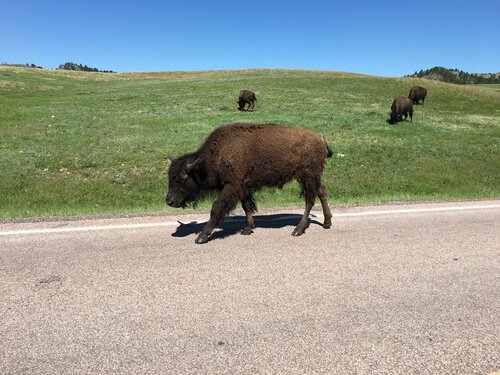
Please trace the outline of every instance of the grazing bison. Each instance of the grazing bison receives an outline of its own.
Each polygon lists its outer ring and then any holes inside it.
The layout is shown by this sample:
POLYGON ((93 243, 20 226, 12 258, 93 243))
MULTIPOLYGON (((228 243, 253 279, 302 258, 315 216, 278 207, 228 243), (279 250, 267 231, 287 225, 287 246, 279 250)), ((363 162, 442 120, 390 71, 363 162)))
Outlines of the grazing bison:
POLYGON ((169 189, 166 198, 168 206, 184 208, 189 203, 195 203, 212 191, 217 192, 217 197, 212 207, 209 220, 194 242, 199 244, 206 243, 211 233, 240 201, 246 216, 246 225, 241 233, 246 235, 251 234, 254 227, 253 214, 257 209, 252 193, 265 186, 275 186, 280 187, 295 178, 301 185, 306 207, 302 218, 291 234, 299 237, 308 226, 308 216, 317 196, 321 200, 324 216, 324 228, 330 228, 332 216, 327 202, 325 187, 320 181, 327 157, 332 157, 332 152, 322 135, 311 131, 277 124, 235 123, 219 127, 211 133, 197 151, 182 156, 173 160, 168 172, 169 189))
POLYGON ((409 98, 401 96, 397 96, 393 101, 391 108, 389 123, 394 124, 399 121, 403 120, 403 115, 405 121, 409 115, 412 122, 413 108, 413 103, 409 98))
POLYGON ((423 105, 427 94, 427 89, 423 87, 417 86, 415 86, 410 89, 410 92, 408 98, 412 99, 413 104, 418 104, 421 99, 423 105))
POLYGON ((255 95, 252 91, 246 90, 242 90, 239 94, 239 98, 238 103, 240 112, 241 111, 247 110, 251 110, 253 111, 255 105, 255 101, 257 100, 255 95), (248 103, 248 107, 246 107, 247 105, 248 103))

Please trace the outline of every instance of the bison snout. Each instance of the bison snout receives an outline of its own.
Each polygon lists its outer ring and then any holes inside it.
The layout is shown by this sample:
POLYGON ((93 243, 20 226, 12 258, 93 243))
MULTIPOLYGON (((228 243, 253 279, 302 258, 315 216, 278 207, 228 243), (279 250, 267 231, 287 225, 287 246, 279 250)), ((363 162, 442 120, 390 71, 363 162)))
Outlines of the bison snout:
POLYGON ((167 196, 166 199, 166 203, 168 206, 175 207, 175 199, 172 197, 167 196))

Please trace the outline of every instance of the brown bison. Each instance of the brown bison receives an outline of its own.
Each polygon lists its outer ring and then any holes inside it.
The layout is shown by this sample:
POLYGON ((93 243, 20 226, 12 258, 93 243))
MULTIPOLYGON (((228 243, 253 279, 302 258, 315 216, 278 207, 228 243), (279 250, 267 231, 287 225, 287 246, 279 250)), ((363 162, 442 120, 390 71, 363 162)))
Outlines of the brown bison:
POLYGON ((238 102, 239 108, 240 111, 251 110, 253 111, 255 105, 255 101, 257 100, 255 95, 252 91, 246 90, 241 90, 239 94, 239 98, 238 102), (248 103, 248 108, 247 106, 248 103))
POLYGON ((406 120, 409 114, 411 122, 412 121, 413 109, 413 102, 409 98, 401 96, 397 96, 393 101, 391 108, 389 123, 394 124, 399 121, 406 120))
POLYGON ((423 87, 417 86, 415 86, 410 89, 410 92, 408 98, 412 99, 413 104, 419 104, 419 101, 422 100, 422 104, 424 104, 425 98, 427 94, 427 89, 423 87))
POLYGON ((173 160, 168 172, 169 189, 166 198, 168 206, 185 208, 190 202, 194 204, 210 192, 217 192, 217 197, 212 207, 209 220, 195 240, 198 244, 206 243, 214 228, 219 225, 240 200, 246 215, 246 225, 241 233, 246 235, 251 234, 254 227, 253 213, 257 210, 253 193, 264 186, 274 186, 281 187, 288 182, 295 179, 300 183, 305 201, 305 211, 300 221, 292 233, 295 237, 303 234, 308 225, 308 216, 317 196, 321 201, 324 217, 324 228, 330 228, 332 216, 327 201, 325 187, 320 181, 327 157, 332 157, 332 152, 322 135, 308 130, 275 124, 235 123, 219 127, 211 133, 197 151, 182 156, 173 160))

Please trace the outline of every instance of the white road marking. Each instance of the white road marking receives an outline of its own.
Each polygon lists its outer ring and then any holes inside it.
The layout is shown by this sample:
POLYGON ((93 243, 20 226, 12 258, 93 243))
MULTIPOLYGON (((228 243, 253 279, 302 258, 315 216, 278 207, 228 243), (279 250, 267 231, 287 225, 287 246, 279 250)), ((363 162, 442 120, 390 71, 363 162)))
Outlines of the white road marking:
MULTIPOLYGON (((4 231, 0 231, 0 236, 35 234, 46 234, 74 232, 95 231, 103 230, 147 228, 175 226, 185 224, 198 224, 201 222, 195 221, 191 221, 187 223, 183 223, 180 221, 168 221, 166 222, 127 224, 118 224, 87 226, 66 227, 50 228, 26 229, 4 231)), ((383 215, 421 213, 457 211, 500 208, 500 204, 494 204, 492 205, 456 206, 425 208, 417 208, 371 211, 333 214, 333 218, 370 216, 383 215)), ((289 220, 291 215, 283 214, 285 215, 275 218, 270 218, 265 220, 272 221, 280 221, 289 220)), ((313 214, 313 218, 323 218, 322 214, 313 214)))
POLYGON ((473 206, 457 206, 443 207, 425 208, 403 209, 372 211, 350 213, 334 214, 333 213, 333 217, 369 216, 380 215, 386 215, 404 213, 402 214, 413 213, 440 212, 445 211, 457 211, 464 210, 481 209, 485 209, 500 208, 500 204, 495 205, 473 206))
POLYGON ((91 226, 64 227, 60 228, 44 228, 34 229, 18 230, 4 231, 0 232, 0 236, 12 235, 21 234, 39 234, 56 233, 73 232, 94 231, 103 230, 124 229, 145 228, 154 227, 171 226, 178 225, 180 222, 161 222, 157 223, 149 223, 127 224, 123 224, 91 226))

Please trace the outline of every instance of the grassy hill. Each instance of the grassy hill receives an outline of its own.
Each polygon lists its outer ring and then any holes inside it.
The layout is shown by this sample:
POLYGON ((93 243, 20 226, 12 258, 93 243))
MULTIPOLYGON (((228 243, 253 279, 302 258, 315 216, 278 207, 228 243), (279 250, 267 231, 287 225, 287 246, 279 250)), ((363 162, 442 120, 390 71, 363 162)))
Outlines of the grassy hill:
POLYGON ((430 79, 443 81, 445 82, 459 84, 500 84, 500 73, 469 73, 456 69, 450 69, 442 67, 434 67, 434 68, 422 70, 406 77, 413 77, 430 79))
MULTIPOLYGON (((315 130, 325 135, 335 154, 328 162, 324 177, 329 193, 329 203, 351 203, 499 197, 500 193, 500 92, 486 88, 455 85, 415 78, 392 79, 333 72, 266 70, 112 74, 46 70, 0 66, 0 219, 34 216, 145 212, 173 210, 165 206, 167 156, 177 156, 196 149, 208 134, 219 125, 235 121, 277 122, 315 130), (390 126, 386 121, 392 100, 397 95, 407 95, 410 87, 417 84, 427 87, 429 92, 425 105, 416 106, 413 121, 390 126), (236 110, 237 95, 240 89, 251 89, 258 98, 255 113, 241 113, 236 110)), ((282 190, 268 189, 256 195, 258 207, 272 206, 303 205, 294 182, 282 190)), ((204 202, 200 208, 208 208, 211 202, 204 202)))

